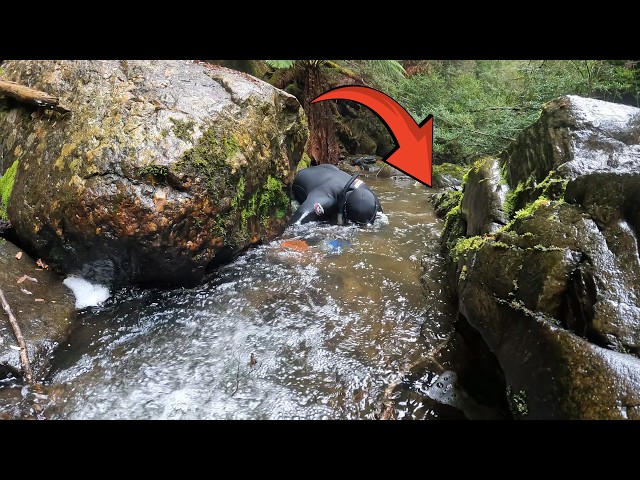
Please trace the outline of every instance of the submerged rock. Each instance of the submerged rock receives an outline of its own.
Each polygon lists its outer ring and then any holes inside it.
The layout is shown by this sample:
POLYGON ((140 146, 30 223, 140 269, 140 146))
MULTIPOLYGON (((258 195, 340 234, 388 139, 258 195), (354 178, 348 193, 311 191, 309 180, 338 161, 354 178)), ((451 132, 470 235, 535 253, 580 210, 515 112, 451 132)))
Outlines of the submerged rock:
MULTIPOLYGON (((0 238, 0 285, 7 301, 18 323, 27 346, 29 360, 36 380, 40 380, 45 372, 52 351, 62 342, 66 340, 75 322, 77 313, 74 304, 74 297, 71 291, 63 285, 61 278, 49 270, 38 268, 36 261, 10 242, 0 238)), ((20 379, 21 366, 17 340, 3 308, 0 312, 0 380, 13 377, 20 379)))
POLYGON ((74 274, 103 284, 132 283, 178 285, 198 283, 207 270, 225 262, 250 245, 273 238, 283 232, 290 209, 288 191, 309 133, 301 106, 293 96, 251 76, 222 67, 186 61, 6 61, 3 65, 5 78, 59 97, 71 113, 64 115, 36 109, 7 100, 0 105, 0 145, 1 173, 18 161, 16 177, 8 206, 8 216, 21 242, 48 261, 61 274, 74 274))

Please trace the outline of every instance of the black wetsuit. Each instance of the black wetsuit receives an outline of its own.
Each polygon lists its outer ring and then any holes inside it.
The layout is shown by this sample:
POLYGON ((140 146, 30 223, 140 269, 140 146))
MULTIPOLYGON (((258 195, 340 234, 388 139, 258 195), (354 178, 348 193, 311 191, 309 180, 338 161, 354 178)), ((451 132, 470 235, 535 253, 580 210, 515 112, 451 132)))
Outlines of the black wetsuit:
MULTIPOLYGON (((378 199, 364 182, 330 164, 322 164, 300 170, 295 177, 292 189, 293 196, 300 204, 290 221, 291 224, 322 220, 329 220, 337 216, 339 223, 344 223, 347 219, 361 223, 372 223, 377 212, 382 212, 382 208, 378 199), (358 189, 362 189, 357 205, 355 201, 348 202, 349 198, 358 189), (351 182, 349 186, 345 191, 345 187, 351 182)), ((352 200, 356 199, 355 195, 352 200)))

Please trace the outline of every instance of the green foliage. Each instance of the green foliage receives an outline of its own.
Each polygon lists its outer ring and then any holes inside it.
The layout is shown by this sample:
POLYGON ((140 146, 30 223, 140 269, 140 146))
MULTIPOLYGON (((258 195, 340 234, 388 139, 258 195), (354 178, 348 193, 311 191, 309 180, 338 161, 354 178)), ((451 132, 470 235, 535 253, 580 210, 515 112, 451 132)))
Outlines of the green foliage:
MULTIPOLYGON (((608 101, 633 100, 639 107, 640 77, 639 61, 617 60, 416 60, 408 61, 386 60, 266 60, 267 64, 276 69, 302 71, 306 68, 319 68, 330 86, 337 86, 357 80, 385 92, 401 104, 419 124, 429 115, 434 115, 434 157, 436 164, 444 162, 468 164, 480 156, 488 155, 497 156, 523 129, 536 121, 545 103, 563 95, 573 94, 603 99, 608 101)), ((282 89, 295 84, 297 89, 306 87, 293 81, 293 75, 282 89)))
POLYGON ((381 87, 386 84, 404 79, 407 75, 402 63, 396 60, 363 60, 359 61, 341 61, 341 64, 346 66, 358 76, 362 80, 367 84, 374 87, 381 87))
MULTIPOLYGON (((372 86, 379 86, 383 83, 389 83, 405 78, 406 72, 400 61, 396 60, 302 60, 265 60, 264 62, 275 70, 285 70, 297 67, 302 71, 306 69, 320 69, 325 80, 330 84, 336 86, 345 84, 345 78, 350 78, 372 86)), ((280 86, 286 90, 290 89, 295 83, 280 86)))
POLYGON ((0 219, 7 220, 7 212, 8 204, 12 191, 19 162, 16 159, 0 178, 0 219))
POLYGON ((434 164, 432 167, 432 173, 435 177, 435 175, 448 176, 452 176, 461 180, 462 180, 467 172, 468 168, 467 166, 460 165, 452 163, 443 163, 441 164, 434 164))
POLYGON ((409 77, 392 81, 380 76, 379 82, 384 90, 404 107, 420 123, 431 113, 434 117, 434 157, 455 163, 469 163, 480 155, 498 155, 517 135, 519 131, 537 120, 543 104, 562 95, 575 94, 612 101, 620 99, 625 94, 633 96, 637 102, 639 86, 637 62, 596 60, 571 61, 567 60, 480 60, 460 61, 449 60, 437 62, 431 60, 428 67, 409 77))
POLYGON ((296 61, 294 60, 265 60, 265 63, 271 67, 275 69, 284 69, 291 68, 295 65, 296 61))

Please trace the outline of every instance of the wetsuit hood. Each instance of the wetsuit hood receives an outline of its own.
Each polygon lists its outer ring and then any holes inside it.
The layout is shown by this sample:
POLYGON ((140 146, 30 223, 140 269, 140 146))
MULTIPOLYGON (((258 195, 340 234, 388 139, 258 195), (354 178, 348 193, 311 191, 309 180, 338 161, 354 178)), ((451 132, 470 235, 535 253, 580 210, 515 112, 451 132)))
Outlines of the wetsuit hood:
POLYGON ((338 224, 344 224, 347 216, 346 212, 346 208, 347 194, 352 185, 359 175, 359 173, 355 173, 344 186, 338 196, 337 200, 338 214, 337 216, 338 224))
POLYGON ((358 188, 347 193, 346 204, 346 217, 352 221, 361 224, 369 224, 374 222, 378 209, 375 195, 370 190, 362 188, 358 188))

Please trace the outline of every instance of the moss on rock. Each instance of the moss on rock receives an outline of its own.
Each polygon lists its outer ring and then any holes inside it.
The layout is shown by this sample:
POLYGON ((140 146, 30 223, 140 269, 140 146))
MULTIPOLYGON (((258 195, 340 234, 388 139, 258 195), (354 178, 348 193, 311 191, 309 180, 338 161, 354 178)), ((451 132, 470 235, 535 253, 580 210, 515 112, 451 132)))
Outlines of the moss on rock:
POLYGON ((220 126, 214 126, 207 129, 197 141, 194 147, 186 151, 176 166, 181 170, 191 170, 202 176, 205 181, 205 187, 214 198, 225 194, 230 186, 226 180, 234 159, 240 152, 237 138, 234 134, 226 135, 222 132, 226 130, 220 126))
POLYGON ((8 220, 8 215, 7 210, 9 201, 12 191, 17 170, 19 162, 16 159, 13 163, 0 178, 0 219, 8 220))

